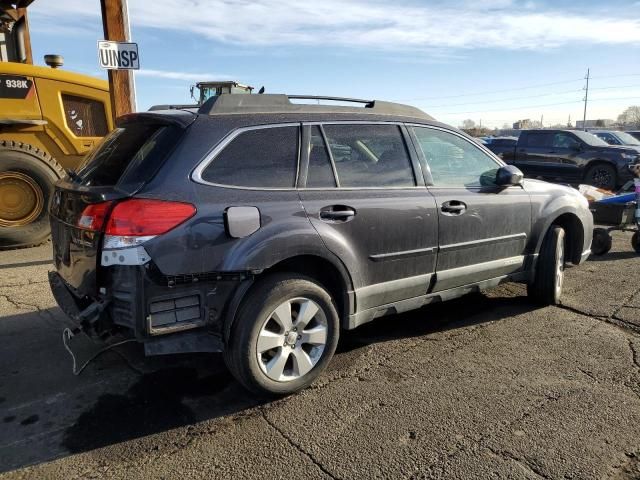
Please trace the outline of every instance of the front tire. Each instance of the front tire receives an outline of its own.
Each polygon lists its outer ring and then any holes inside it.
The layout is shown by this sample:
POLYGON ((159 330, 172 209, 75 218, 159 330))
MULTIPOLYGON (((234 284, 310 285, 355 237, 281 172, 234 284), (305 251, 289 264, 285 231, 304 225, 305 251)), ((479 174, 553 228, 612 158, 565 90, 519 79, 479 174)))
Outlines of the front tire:
POLYGON ((598 163, 588 168, 585 174, 584 181, 588 184, 603 189, 613 191, 617 185, 617 178, 616 169, 611 165, 603 163, 598 163))
POLYGON ((592 241, 591 250, 594 255, 599 256, 603 255, 607 253, 611 250, 612 246, 612 238, 607 229, 599 227, 593 230, 593 237, 592 241))
POLYGON ((528 295, 535 301, 544 305, 555 305, 559 303, 561 298, 564 280, 565 254, 565 233, 564 229, 558 226, 552 226, 547 233, 544 238, 537 263, 534 282, 528 285, 528 295))
POLYGON ((289 274, 275 274, 262 280, 251 289, 240 308, 232 327, 225 351, 225 361, 230 371, 243 386, 257 394, 286 395, 303 389, 312 383, 327 366, 335 351, 339 335, 339 318, 332 298, 324 288, 310 278, 289 274))

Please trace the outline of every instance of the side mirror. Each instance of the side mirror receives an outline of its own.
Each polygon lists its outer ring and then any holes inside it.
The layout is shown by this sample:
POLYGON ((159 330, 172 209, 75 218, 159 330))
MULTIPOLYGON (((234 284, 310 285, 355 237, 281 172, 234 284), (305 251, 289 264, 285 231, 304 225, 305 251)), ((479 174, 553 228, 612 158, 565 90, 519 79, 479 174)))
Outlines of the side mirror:
POLYGON ((512 165, 507 165, 498 169, 496 175, 496 185, 503 186, 508 186, 521 185, 523 181, 524 176, 521 170, 516 167, 512 165))

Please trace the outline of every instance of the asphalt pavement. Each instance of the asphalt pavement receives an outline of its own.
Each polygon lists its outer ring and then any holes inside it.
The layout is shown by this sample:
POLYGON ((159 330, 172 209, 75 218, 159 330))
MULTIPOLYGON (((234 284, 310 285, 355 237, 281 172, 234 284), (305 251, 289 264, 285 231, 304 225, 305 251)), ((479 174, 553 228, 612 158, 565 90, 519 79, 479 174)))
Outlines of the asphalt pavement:
MULTIPOLYGON (((629 234, 617 233, 612 252, 568 271, 563 306, 540 308, 529 302, 523 286, 514 284, 406 314, 380 319, 342 336, 338 352, 327 371, 309 390, 275 401, 250 395, 229 375, 218 353, 145 358, 139 345, 127 344, 101 355, 78 376, 72 374, 71 359, 62 344, 62 329, 69 324, 50 294, 46 274, 50 267, 50 246, 0 253, 0 479, 150 478, 415 479, 431 478, 640 479, 640 257, 631 251, 629 234)), ((81 363, 100 347, 84 337, 72 339, 81 363)))

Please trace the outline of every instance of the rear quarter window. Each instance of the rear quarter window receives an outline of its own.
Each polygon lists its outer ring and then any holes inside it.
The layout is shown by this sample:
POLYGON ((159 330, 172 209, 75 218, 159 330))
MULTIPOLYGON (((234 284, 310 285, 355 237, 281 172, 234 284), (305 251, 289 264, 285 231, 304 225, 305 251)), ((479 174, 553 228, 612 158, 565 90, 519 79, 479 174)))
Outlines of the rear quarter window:
POLYGON ((166 157, 180 137, 182 130, 175 126, 162 125, 151 123, 142 122, 126 124, 117 128, 108 135, 91 153, 87 155, 77 171, 77 181, 86 186, 117 186, 126 191, 133 191, 155 175, 166 157))
POLYGON ((222 185, 255 188, 294 188, 296 180, 298 160, 299 129, 295 126, 282 126, 247 130, 240 133, 220 152, 204 170, 201 175, 202 180, 211 183, 222 185))

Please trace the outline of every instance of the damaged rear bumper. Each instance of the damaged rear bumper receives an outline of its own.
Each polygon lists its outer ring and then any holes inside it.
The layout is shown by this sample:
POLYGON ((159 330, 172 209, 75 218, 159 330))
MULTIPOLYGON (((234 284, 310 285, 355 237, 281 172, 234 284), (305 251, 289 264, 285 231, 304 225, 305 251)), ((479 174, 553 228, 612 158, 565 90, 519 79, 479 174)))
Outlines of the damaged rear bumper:
POLYGON ((223 351, 224 312, 241 283, 251 281, 250 275, 242 273, 213 273, 167 277, 154 270, 152 266, 129 266, 119 265, 104 269, 99 294, 95 297, 80 296, 57 272, 49 272, 49 282, 56 302, 81 330, 93 337, 105 338, 117 333, 134 339, 143 344, 147 355, 175 353, 223 351))

